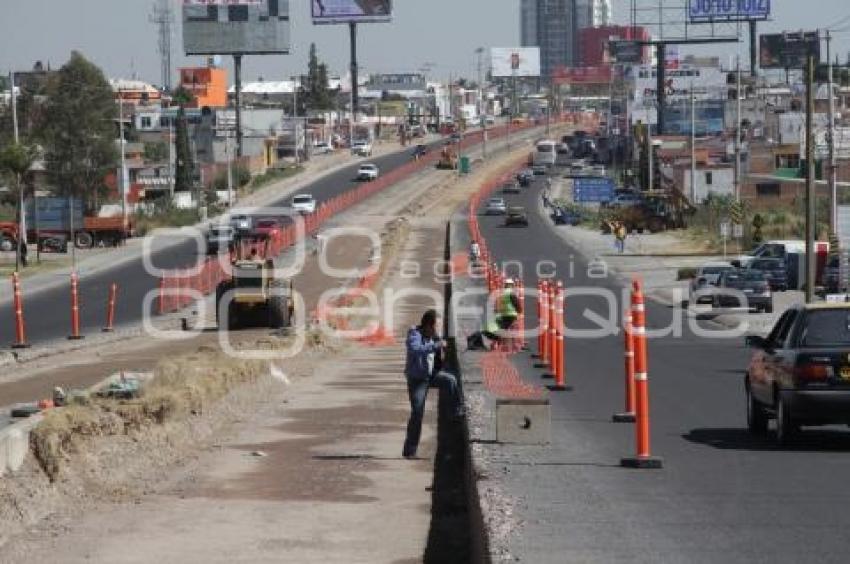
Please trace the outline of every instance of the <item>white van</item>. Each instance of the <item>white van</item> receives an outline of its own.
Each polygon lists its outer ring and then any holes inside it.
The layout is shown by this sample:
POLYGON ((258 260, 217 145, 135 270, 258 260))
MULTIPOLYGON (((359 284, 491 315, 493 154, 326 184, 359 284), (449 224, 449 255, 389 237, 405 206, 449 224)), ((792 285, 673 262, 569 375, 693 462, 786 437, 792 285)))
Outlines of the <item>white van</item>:
POLYGON ((774 258, 785 259, 786 255, 793 254, 804 254, 806 245, 804 240, 776 240, 764 242, 747 254, 735 258, 732 262, 737 266, 746 267, 754 260, 760 258, 774 258))

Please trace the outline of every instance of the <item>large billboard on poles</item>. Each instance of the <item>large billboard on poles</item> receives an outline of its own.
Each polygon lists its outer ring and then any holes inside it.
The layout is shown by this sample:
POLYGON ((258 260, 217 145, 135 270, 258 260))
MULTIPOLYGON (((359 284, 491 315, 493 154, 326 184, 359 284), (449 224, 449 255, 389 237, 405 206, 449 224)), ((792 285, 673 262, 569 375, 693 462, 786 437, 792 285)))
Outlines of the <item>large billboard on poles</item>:
POLYGON ((270 54, 285 54, 290 52, 291 33, 289 7, 289 0, 182 0, 183 34, 184 51, 187 55, 270 54))
POLYGON ((490 54, 491 62, 491 76, 496 77, 539 77, 541 73, 540 55, 540 51, 539 47, 523 47, 521 48, 491 48, 490 54))
POLYGON ((313 24, 364 23, 389 22, 392 18, 392 0, 311 0, 313 24))

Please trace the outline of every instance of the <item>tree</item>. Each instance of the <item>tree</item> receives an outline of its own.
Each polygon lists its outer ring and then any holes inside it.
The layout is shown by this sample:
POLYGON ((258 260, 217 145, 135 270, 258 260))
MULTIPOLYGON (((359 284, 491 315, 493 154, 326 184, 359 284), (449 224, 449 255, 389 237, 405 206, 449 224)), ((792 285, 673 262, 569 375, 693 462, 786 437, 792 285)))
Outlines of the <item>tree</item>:
POLYGON ((116 142, 116 119, 117 109, 112 88, 99 68, 74 51, 69 60, 49 82, 47 89, 48 99, 45 111, 45 122, 41 137, 44 143, 47 173, 60 194, 82 197, 86 203, 95 200, 107 190, 105 179, 108 173, 116 169, 119 157, 116 142))
MULTIPOLYGON (((13 190, 16 196, 17 204, 17 217, 20 225, 24 212, 23 204, 24 200, 24 187, 23 178, 28 173, 37 157, 37 151, 34 147, 16 143, 9 143, 0 150, 0 172, 10 177, 13 183, 13 190)), ((25 254, 24 237, 18 237, 18 267, 25 266, 23 258, 25 254)))
POLYGON ((194 187, 193 174, 194 165, 190 148, 188 129, 188 121, 185 112, 185 108, 181 105, 178 112, 175 130, 176 134, 175 145, 175 191, 189 191, 194 187))
POLYGON ((306 107, 315 110, 328 110, 334 107, 333 100, 328 87, 328 74, 327 65, 319 61, 315 43, 311 43, 309 52, 308 71, 304 96, 306 107))

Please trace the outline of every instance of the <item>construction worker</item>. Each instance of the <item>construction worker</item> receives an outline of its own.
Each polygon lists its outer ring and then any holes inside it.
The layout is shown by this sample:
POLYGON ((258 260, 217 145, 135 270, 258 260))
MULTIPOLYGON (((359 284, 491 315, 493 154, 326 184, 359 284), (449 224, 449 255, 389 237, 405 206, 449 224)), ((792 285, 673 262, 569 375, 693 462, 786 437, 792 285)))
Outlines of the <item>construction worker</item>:
POLYGON ((509 278, 505 280, 503 291, 497 299, 495 306, 497 316, 496 321, 500 329, 504 331, 511 329, 514 324, 522 312, 522 308, 518 298, 514 291, 515 283, 513 279, 509 278))
POLYGON ((469 254, 469 260, 472 265, 477 265, 481 258, 481 251, 479 243, 477 241, 473 240, 470 245, 469 254))
POLYGON ((623 222, 617 221, 612 226, 612 231, 615 237, 616 241, 616 246, 619 253, 623 255, 625 248, 625 243, 627 236, 627 230, 623 222))

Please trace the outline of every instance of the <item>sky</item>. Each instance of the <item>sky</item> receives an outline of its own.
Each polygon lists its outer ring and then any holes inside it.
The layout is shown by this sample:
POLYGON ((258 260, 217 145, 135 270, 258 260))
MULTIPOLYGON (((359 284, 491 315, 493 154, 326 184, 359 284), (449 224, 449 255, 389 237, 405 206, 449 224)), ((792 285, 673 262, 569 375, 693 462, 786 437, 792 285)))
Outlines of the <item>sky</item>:
MULTIPOLYGON (((78 50, 102 68, 109 77, 134 78, 159 84, 160 70, 156 27, 148 20, 154 0, 0 0, 0 72, 29 69, 37 59, 56 67, 68 60, 71 50, 78 50)), ((519 42, 519 0, 395 0, 395 14, 393 23, 361 25, 358 44, 361 72, 409 72, 418 70, 430 62, 430 77, 445 78, 452 75, 476 76, 476 47, 513 46, 519 42)), ((279 80, 305 71, 309 42, 316 42, 321 59, 329 63, 333 75, 345 74, 349 60, 348 33, 346 26, 313 26, 309 17, 310 0, 291 0, 293 52, 289 55, 246 57, 243 64, 243 80, 279 80)), ((844 63, 850 47, 850 4, 845 0, 773 0, 773 21, 761 25, 760 31, 768 32, 789 29, 811 29, 835 26, 842 30, 833 42, 844 63)), ((204 64, 203 58, 182 56, 179 16, 180 0, 173 0, 177 19, 174 35, 174 67, 204 64)), ((739 50, 745 61, 748 53, 746 42, 739 47, 726 45, 680 51, 722 55, 724 62, 739 50)), ((628 21, 629 0, 613 0, 615 19, 620 23, 628 21)), ((641 5, 657 5, 659 0, 638 0, 641 5)), ((663 0, 669 5, 677 0, 663 0)))

